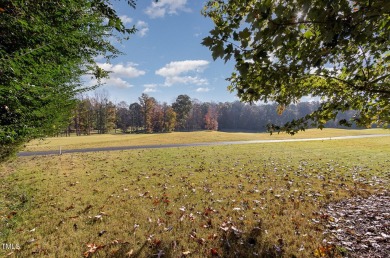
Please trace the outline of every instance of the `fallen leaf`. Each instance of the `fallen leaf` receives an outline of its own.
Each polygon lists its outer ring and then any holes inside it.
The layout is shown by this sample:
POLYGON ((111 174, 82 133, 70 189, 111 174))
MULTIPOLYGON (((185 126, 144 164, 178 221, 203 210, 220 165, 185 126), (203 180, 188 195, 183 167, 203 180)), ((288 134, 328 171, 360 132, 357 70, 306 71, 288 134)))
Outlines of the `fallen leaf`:
POLYGON ((126 253, 127 258, 128 257, 131 257, 132 256, 134 251, 133 250, 132 248, 130 251, 126 253))
POLYGON ((84 256, 87 257, 89 257, 89 255, 94 253, 98 250, 104 247, 104 245, 97 245, 93 243, 89 243, 88 245, 87 243, 87 247, 90 249, 88 250, 85 252, 84 251, 84 256))
POLYGON ((212 256, 219 256, 218 250, 214 248, 213 247, 210 251, 212 256))
POLYGON ((187 255, 191 254, 191 252, 189 251, 186 251, 182 252, 182 255, 186 256, 187 255))

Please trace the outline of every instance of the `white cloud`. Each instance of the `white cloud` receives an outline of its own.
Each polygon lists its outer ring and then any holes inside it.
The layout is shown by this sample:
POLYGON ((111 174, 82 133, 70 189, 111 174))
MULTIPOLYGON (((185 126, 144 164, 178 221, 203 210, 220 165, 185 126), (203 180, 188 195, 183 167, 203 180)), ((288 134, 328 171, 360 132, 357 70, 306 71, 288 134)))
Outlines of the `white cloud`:
POLYGON ((145 93, 150 93, 157 92, 157 89, 153 88, 147 88, 142 92, 145 93))
POLYGON ((146 88, 155 88, 159 85, 155 84, 144 84, 143 86, 146 88))
POLYGON ((177 61, 171 62, 160 69, 156 71, 156 74, 166 77, 170 76, 174 76, 191 71, 201 72, 202 71, 206 68, 209 63, 208 61, 204 60, 187 60, 183 61, 177 61))
POLYGON ((121 20, 123 24, 127 24, 132 23, 133 19, 131 18, 126 15, 121 15, 123 16, 119 16, 119 17, 121 20))
POLYGON ((108 86, 112 86, 120 88, 130 88, 134 86, 135 85, 132 85, 128 82, 118 77, 111 77, 107 79, 103 79, 102 82, 103 83, 108 86))
MULTIPOLYGON (((145 74, 146 72, 136 68, 137 64, 132 63, 128 63, 124 65, 122 64, 117 64, 115 65, 107 63, 97 63, 98 66, 103 69, 110 72, 109 74, 109 78, 105 78, 101 79, 101 83, 107 86, 121 88, 129 88, 134 87, 130 83, 122 78, 133 78, 141 76, 145 74)), ((97 84, 97 80, 85 77, 85 86, 92 86, 97 84)))
POLYGON ((140 37, 144 37, 149 30, 148 24, 145 22, 140 20, 140 21, 137 22, 136 27, 138 30, 138 34, 140 37))
POLYGON ((203 85, 207 85, 208 83, 207 79, 197 77, 196 75, 195 77, 189 76, 174 76, 172 77, 167 77, 165 83, 166 86, 170 86, 174 84, 190 84, 203 85))
POLYGON ((126 65, 120 64, 113 65, 108 63, 97 63, 98 66, 103 69, 107 71, 110 71, 110 77, 118 77, 122 76, 130 78, 133 78, 141 76, 145 74, 145 71, 140 70, 136 68, 137 64, 131 63, 127 63, 126 65))
POLYGON ((145 10, 145 13, 151 18, 161 18, 168 14, 172 15, 173 14, 177 14, 179 10, 180 11, 188 12, 192 11, 187 7, 186 8, 187 0, 160 0, 157 2, 153 1, 149 7, 145 10))
POLYGON ((305 96, 300 99, 300 102, 308 102, 319 101, 322 99, 319 97, 308 95, 309 96, 305 96))
MULTIPOLYGON (((132 85, 128 82, 120 78, 116 77, 112 77, 108 78, 104 78, 100 80, 100 84, 105 85, 111 87, 115 87, 123 89, 134 87, 134 85, 132 85)), ((98 84, 98 80, 94 78, 93 79, 89 78, 86 77, 88 76, 84 76, 84 81, 85 86, 90 87, 94 86, 98 84)))
POLYGON ((145 84, 143 85, 145 88, 146 89, 142 92, 147 93, 157 92, 158 90, 156 89, 158 85, 156 84, 145 84))
MULTIPOLYGON (((149 30, 148 23, 144 22, 146 21, 138 20, 135 26, 138 31, 137 32, 140 37, 144 37, 149 30)), ((132 18, 127 16, 128 15, 121 15, 119 17, 123 23, 124 24, 126 25, 132 23, 133 21, 133 19, 132 18)), ((108 23, 108 20, 107 21, 108 23)))
POLYGON ((205 85, 209 83, 206 79, 195 76, 190 76, 185 74, 190 73, 201 73, 208 66, 209 62, 205 60, 187 60, 183 61, 177 61, 171 62, 158 70, 155 73, 165 78, 165 86, 170 86, 174 84, 188 84, 205 85))
POLYGON ((199 87, 201 88, 197 88, 196 91, 197 92, 208 92, 211 90, 209 88, 205 88, 199 87))

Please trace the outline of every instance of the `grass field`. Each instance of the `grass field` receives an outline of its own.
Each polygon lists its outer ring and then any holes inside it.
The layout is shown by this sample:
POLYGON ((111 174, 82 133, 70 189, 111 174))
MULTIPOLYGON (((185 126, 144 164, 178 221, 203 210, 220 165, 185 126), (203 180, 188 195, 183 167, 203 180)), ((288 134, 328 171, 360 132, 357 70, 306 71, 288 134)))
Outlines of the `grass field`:
MULTIPOLYGON (((180 257, 319 257, 324 254, 322 244, 323 217, 320 209, 324 204, 357 195, 368 195, 389 190, 390 166, 390 137, 379 138, 326 141, 180 148, 104 152, 21 158, 2 164, 0 172, 0 216, 1 220, 0 243, 10 243, 19 246, 20 250, 0 250, 0 256, 19 257, 42 256, 61 257, 180 257)), ((336 247, 330 255, 337 256, 342 247, 336 247)))
POLYGON ((83 136, 57 137, 47 138, 43 140, 34 140, 27 144, 24 151, 35 151, 58 150, 61 145, 62 150, 112 146, 119 146, 167 144, 184 143, 207 142, 236 141, 252 140, 293 139, 305 138, 328 137, 369 134, 390 134, 390 130, 378 129, 356 130, 332 129, 311 129, 304 132, 300 132, 296 135, 292 136, 287 134, 273 134, 272 136, 268 133, 234 133, 210 131, 189 132, 177 132, 162 134, 110 134, 83 136))

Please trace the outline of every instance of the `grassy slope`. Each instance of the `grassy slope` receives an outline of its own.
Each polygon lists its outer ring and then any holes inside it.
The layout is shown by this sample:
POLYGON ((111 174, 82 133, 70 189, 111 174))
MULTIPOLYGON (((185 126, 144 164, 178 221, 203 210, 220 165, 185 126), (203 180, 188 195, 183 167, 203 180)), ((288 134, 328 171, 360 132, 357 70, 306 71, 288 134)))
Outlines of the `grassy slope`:
POLYGON ((25 151, 31 151, 58 150, 60 145, 62 149, 74 149, 98 147, 115 146, 147 145, 204 142, 229 141, 254 140, 277 139, 288 139, 309 138, 353 135, 370 134, 390 134, 390 130, 377 129, 359 130, 329 129, 320 130, 318 129, 311 129, 293 136, 285 134, 275 134, 271 136, 269 133, 235 133, 203 131, 195 132, 176 132, 165 134, 118 134, 92 135, 88 136, 56 137, 32 141, 26 146, 25 151))
MULTIPOLYGON (((60 257, 79 257, 89 250, 88 243, 104 246, 96 252, 97 257, 123 257, 127 253, 138 254, 142 257, 148 257, 162 250, 169 257, 178 257, 189 251, 188 257, 205 257, 217 253, 224 256, 252 257, 254 253, 267 257, 281 256, 313 257, 322 240, 321 225, 317 222, 324 218, 318 211, 326 203, 358 194, 365 195, 389 189, 390 159, 390 137, 332 141, 181 148, 158 150, 141 150, 78 154, 57 156, 22 158, 4 164, 0 171, 0 177, 4 178, 0 185, 0 207, 1 229, 0 242, 19 244, 22 251, 14 253, 26 258, 34 253, 60 257), (103 230, 107 231, 100 237, 99 232, 103 230)), ((0 256, 8 252, 0 249, 0 256)))

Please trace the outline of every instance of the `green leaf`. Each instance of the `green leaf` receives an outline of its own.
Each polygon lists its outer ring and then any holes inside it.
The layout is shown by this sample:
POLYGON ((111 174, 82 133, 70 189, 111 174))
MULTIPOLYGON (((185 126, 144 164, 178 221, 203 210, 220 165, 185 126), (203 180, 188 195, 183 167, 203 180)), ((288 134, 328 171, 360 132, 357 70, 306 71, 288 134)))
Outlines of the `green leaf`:
POLYGON ((310 39, 311 37, 315 35, 311 30, 307 30, 303 35, 304 37, 310 39))
POLYGON ((220 42, 218 44, 211 48, 212 52, 213 61, 214 60, 216 60, 218 58, 223 58, 225 51, 223 45, 223 44, 224 43, 220 42))
POLYGON ((208 47, 212 46, 214 42, 213 38, 209 37, 205 37, 207 38, 204 38, 201 44, 208 47))

